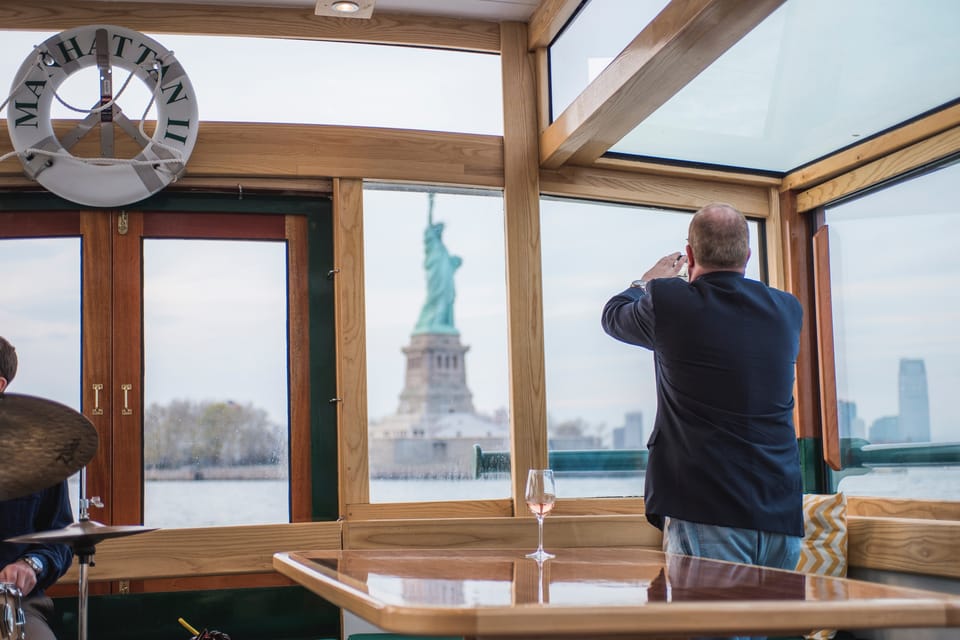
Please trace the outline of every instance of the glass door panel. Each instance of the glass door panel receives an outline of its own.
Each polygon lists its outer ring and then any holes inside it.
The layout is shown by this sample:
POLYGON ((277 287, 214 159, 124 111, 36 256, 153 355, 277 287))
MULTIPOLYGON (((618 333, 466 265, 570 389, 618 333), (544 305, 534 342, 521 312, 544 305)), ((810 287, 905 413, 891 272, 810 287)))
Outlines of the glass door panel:
POLYGON ((143 425, 144 525, 162 527, 182 527, 289 522, 289 440, 288 413, 286 242, 277 241, 172 239, 143 239, 144 421, 143 425))

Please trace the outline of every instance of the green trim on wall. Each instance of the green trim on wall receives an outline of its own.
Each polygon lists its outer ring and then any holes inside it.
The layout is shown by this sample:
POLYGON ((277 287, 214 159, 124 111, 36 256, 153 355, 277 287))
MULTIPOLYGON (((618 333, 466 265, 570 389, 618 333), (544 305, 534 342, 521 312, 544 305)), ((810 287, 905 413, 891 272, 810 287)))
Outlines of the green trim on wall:
POLYGON ((803 493, 820 494, 830 492, 828 485, 821 441, 816 438, 798 438, 798 443, 800 458, 803 487, 803 493))
POLYGON ((311 446, 312 520, 336 520, 339 515, 338 494, 337 403, 331 400, 338 397, 336 375, 336 353, 333 246, 333 226, 332 203, 328 200, 322 208, 315 208, 308 216, 308 265, 310 358, 311 446))
MULTIPOLYGON (((266 587, 257 588, 91 596, 88 602, 87 636, 99 640, 188 640, 191 634, 177 622, 180 616, 197 630, 207 629, 221 631, 239 640, 312 640, 320 638, 340 638, 340 613, 338 608, 302 587, 266 587)), ((62 617, 53 629, 59 640, 76 640, 79 635, 77 598, 60 597, 55 599, 55 607, 62 617)))

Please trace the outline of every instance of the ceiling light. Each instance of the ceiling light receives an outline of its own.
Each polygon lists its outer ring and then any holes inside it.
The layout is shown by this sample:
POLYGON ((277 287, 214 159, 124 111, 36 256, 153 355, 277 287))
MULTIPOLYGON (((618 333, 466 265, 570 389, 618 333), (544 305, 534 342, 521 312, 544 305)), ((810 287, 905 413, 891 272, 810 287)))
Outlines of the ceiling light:
POLYGON ((344 18, 369 18, 372 16, 375 0, 318 0, 316 4, 315 14, 319 16, 330 16, 344 18))

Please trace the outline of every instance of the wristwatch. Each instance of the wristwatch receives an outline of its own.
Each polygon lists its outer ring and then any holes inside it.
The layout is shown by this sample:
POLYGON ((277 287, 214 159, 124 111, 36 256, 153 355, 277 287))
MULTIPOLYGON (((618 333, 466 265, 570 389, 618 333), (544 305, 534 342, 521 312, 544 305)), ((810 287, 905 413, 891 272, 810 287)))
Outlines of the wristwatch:
POLYGON ((32 569, 38 578, 43 573, 44 567, 43 559, 35 555, 27 555, 19 558, 32 569))
POLYGON ((647 287, 647 281, 642 279, 638 279, 631 282, 630 287, 633 288, 639 288, 645 292, 647 287))

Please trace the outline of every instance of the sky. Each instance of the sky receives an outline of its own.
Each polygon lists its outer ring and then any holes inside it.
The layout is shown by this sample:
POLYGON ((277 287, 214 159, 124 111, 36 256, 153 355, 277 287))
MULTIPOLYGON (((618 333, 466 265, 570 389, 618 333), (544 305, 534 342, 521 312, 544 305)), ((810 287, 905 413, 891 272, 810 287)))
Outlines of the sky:
MULTIPOLYGON (((842 398, 855 401, 865 421, 895 412, 897 362, 900 357, 922 357, 926 360, 935 439, 960 440, 960 407, 950 393, 960 380, 955 326, 959 313, 953 292, 960 270, 954 245, 959 225, 955 200, 947 196, 958 181, 954 168, 928 184, 846 204, 831 213, 838 351, 847 358, 838 364, 842 398), (881 217, 869 224, 857 224, 864 216, 881 217)), ((184 65, 197 93, 201 120, 218 120, 352 124, 502 134, 499 60, 496 56, 329 43, 156 36, 184 65)), ((607 338, 598 326, 603 303, 666 253, 683 249, 687 216, 607 205, 545 200, 542 207, 545 336, 548 414, 559 420, 582 418, 609 429, 621 425, 624 412, 641 410, 648 430, 655 406, 650 355, 607 338)), ((164 401, 185 393, 258 399, 275 419, 282 419, 285 390, 275 357, 276 343, 250 344, 251 322, 276 323, 278 269, 277 250, 253 251, 242 258, 223 256, 213 244, 186 256, 173 244, 169 257, 159 245, 153 251, 160 266, 147 303, 147 402, 164 401), (241 264, 250 269, 242 285, 220 286, 216 297, 197 274, 215 275, 217 267, 241 264), (163 301, 190 299, 190 315, 168 315, 163 301), (199 318, 218 328, 216 335, 184 329, 199 318), (183 281, 200 288, 183 290, 183 281)), ((76 405, 79 397, 79 250, 75 239, 48 241, 0 241, 0 264, 6 273, 25 274, 0 284, 0 330, 17 343, 25 363, 14 391, 32 392, 76 405)), ((374 419, 394 410, 403 384, 403 353, 425 295, 421 235, 426 221, 426 197, 421 193, 370 190, 365 193, 369 399, 369 415, 374 419)), ((508 404, 502 199, 495 192, 487 196, 440 194, 434 216, 445 223, 444 243, 465 261, 457 274, 456 323, 467 352, 467 377, 477 409, 488 414, 508 404)), ((7 32, 0 41, 0 87, 12 84, 17 68, 49 34, 7 32)), ((60 92, 73 104, 88 105, 95 74, 88 68, 69 79, 60 92)), ((124 112, 138 114, 146 103, 146 89, 134 81, 123 98, 124 112)), ((125 72, 117 71, 115 84, 125 80, 125 72)))

